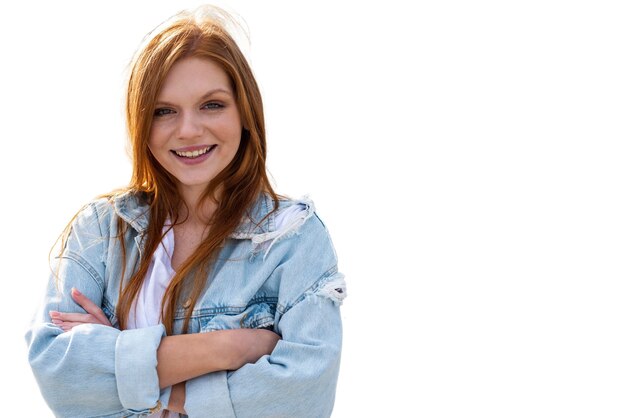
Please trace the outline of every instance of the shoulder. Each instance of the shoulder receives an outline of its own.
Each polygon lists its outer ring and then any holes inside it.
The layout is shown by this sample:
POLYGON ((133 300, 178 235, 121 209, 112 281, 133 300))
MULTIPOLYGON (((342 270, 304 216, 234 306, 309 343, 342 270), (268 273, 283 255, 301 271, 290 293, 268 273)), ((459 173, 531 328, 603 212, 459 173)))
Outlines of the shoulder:
MULTIPOLYGON (((103 237, 111 235, 112 228, 116 228, 120 218, 126 221, 130 226, 139 231, 143 231, 147 226, 148 222, 149 206, 145 197, 142 193, 138 193, 129 191, 114 193, 101 196, 94 199, 85 204, 75 215, 70 223, 72 234, 77 234, 85 236, 91 236, 96 235, 103 237)), ((116 234, 117 230, 112 233, 116 234)))
POLYGON ((281 233, 281 231, 293 229, 296 225, 301 225, 315 214, 315 206, 313 202, 308 196, 298 199, 294 199, 282 196, 275 200, 268 193, 262 193, 251 206, 244 216, 239 225, 231 235, 232 238, 241 239, 252 239, 257 242, 264 241, 281 233))
MULTIPOLYGON (((291 256, 287 258, 289 265, 289 269, 298 272, 297 276, 288 278, 281 283, 281 291, 291 303, 287 303, 285 308, 289 309, 296 304, 309 297, 319 297, 329 300, 337 306, 341 305, 347 295, 346 284, 343 274, 339 271, 337 254, 328 229, 322 220, 311 200, 307 197, 287 203, 284 210, 286 222, 278 229, 284 237, 292 236, 291 240, 287 239, 285 243, 289 245, 288 250, 291 256)), ((279 217, 281 212, 277 212, 279 217)))
POLYGON ((329 231, 320 216, 313 202, 307 197, 299 199, 289 200, 276 213, 275 231, 273 239, 276 244, 284 241, 284 251, 288 252, 293 262, 304 262, 307 266, 318 265, 320 276, 335 268, 337 263, 337 257, 329 231))
POLYGON ((318 214, 313 201, 306 196, 298 199, 289 199, 283 198, 279 200, 277 209, 268 218, 268 230, 251 236, 253 251, 266 262, 275 266, 274 274, 279 275, 281 292, 283 301, 293 303, 304 294, 320 288, 325 283, 338 275, 337 256, 328 230, 318 214))
POLYGON ((111 223, 115 218, 119 217, 131 225, 134 229, 145 229, 148 223, 149 207, 148 199, 144 193, 132 191, 122 191, 104 195, 94 199, 86 204, 79 213, 79 217, 102 223, 111 223))
MULTIPOLYGON (((251 240, 255 247, 264 247, 266 256, 275 244, 296 236, 313 240, 320 237, 328 237, 328 231, 318 215, 312 200, 307 196, 297 199, 280 196, 276 201, 266 194, 262 194, 248 212, 231 236, 233 238, 244 240, 251 240)), ((290 244, 295 244, 297 240, 293 240, 290 244)))

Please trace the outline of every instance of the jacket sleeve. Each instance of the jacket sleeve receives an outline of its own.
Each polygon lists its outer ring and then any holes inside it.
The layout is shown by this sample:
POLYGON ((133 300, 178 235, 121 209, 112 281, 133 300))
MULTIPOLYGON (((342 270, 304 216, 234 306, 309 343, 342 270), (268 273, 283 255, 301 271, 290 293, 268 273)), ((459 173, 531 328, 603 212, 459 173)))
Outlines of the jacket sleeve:
POLYGON ((333 408, 341 355, 342 331, 340 306, 346 295, 345 281, 342 274, 337 271, 334 250, 324 229, 314 219, 303 227, 302 236, 312 232, 312 239, 297 240, 301 256, 294 265, 285 267, 283 281, 290 283, 298 281, 302 287, 285 307, 280 302, 277 310, 283 313, 278 318, 275 328, 282 338, 271 354, 264 356, 255 363, 246 365, 236 371, 212 373, 187 381, 185 409, 190 418, 213 417, 261 418, 266 417, 329 417, 333 408), (319 252, 312 249, 326 246, 326 256, 319 258, 319 252), (308 275, 316 278, 302 281, 301 277, 308 275))
POLYGON ((42 308, 33 321, 26 335, 29 362, 44 398, 57 417, 116 417, 156 411, 169 399, 169 390, 160 392, 156 367, 156 351, 165 332, 163 325, 140 329, 121 331, 113 327, 93 324, 85 324, 75 327, 69 332, 64 332, 52 323, 49 316, 50 309, 65 312, 85 312, 80 306, 74 303, 70 295, 70 289, 74 286, 95 303, 102 306, 104 283, 104 265, 107 237, 102 234, 96 206, 92 205, 82 211, 73 223, 71 232, 62 254, 57 260, 50 278, 42 308))

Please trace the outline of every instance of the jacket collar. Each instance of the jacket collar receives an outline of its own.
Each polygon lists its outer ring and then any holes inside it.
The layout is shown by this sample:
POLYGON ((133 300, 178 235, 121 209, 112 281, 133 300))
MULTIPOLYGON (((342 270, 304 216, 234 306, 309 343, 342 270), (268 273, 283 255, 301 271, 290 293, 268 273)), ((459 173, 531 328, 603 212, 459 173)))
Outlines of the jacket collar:
MULTIPOLYGON (((274 206, 271 197, 264 193, 261 193, 249 211, 244 216, 238 227, 231 233, 230 237, 237 239, 250 239, 256 235, 274 232, 276 228, 274 206)), ((125 221, 141 235, 146 232, 149 222, 149 206, 143 193, 129 191, 114 197, 113 202, 116 214, 125 221)))

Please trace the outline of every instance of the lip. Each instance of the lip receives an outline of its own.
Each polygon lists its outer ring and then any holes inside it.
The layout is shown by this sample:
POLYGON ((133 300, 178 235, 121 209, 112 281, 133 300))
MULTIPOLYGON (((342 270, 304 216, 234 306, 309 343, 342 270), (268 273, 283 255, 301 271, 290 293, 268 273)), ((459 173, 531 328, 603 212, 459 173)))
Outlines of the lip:
POLYGON ((199 164, 209 159, 217 147, 217 145, 212 145, 210 146, 204 145, 202 146, 192 146, 181 148, 174 150, 170 151, 172 155, 175 159, 183 164, 188 165, 194 165, 199 164), (182 152, 192 152, 196 150, 202 150, 208 147, 210 147, 209 151, 199 156, 194 158, 184 157, 177 155, 175 151, 182 152))

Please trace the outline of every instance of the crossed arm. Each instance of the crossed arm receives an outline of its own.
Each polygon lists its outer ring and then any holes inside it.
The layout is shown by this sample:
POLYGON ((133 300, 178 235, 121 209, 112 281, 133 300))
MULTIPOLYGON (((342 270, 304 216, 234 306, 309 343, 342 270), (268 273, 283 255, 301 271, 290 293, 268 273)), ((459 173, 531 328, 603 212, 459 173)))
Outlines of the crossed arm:
MULTIPOLYGON (((248 363, 254 363, 264 355, 271 353, 280 338, 275 332, 261 329, 234 329, 205 333, 170 336, 163 337, 157 351, 157 372, 161 389, 172 385, 168 407, 169 411, 184 413, 185 391, 185 381, 209 373, 226 370, 236 370, 248 363)), ((79 325, 88 323, 112 326, 105 314, 97 305, 76 289, 72 289, 71 295, 74 301, 88 313, 67 313, 55 311, 50 312, 51 321, 66 332, 79 325)))

